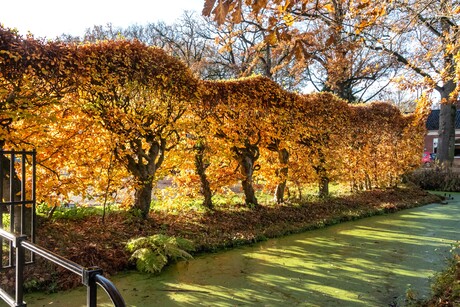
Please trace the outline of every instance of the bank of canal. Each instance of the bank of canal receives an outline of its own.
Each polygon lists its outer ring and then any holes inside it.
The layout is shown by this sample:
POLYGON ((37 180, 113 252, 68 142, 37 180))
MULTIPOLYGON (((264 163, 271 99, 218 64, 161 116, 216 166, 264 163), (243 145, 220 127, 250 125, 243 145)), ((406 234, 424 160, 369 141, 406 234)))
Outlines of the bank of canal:
MULTIPOLYGON (((408 288, 414 289, 421 298, 429 295, 430 277, 444 268, 452 244, 460 239, 460 194, 454 194, 454 199, 446 205, 434 204, 407 210, 392 214, 373 217, 276 239, 228 251, 200 256, 191 261, 178 263, 167 268, 164 272, 157 276, 132 272, 120 274, 111 278, 123 295, 128 306, 332 306, 377 306, 402 305, 408 288)), ((85 306, 86 289, 77 289, 71 291, 53 294, 35 293, 25 296, 29 306, 85 306)), ((97 306, 111 306, 105 299, 104 293, 100 293, 101 300, 97 306)))

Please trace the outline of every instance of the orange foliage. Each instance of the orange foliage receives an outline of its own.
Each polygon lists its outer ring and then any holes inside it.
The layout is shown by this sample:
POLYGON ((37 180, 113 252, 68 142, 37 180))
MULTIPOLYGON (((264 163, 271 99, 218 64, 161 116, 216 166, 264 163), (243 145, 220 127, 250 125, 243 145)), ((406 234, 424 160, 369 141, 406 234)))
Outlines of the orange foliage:
POLYGON ((78 87, 80 100, 83 108, 88 114, 96 117, 108 131, 114 134, 114 146, 115 158, 123 164, 135 181, 135 196, 134 207, 142 212, 143 216, 147 216, 150 209, 153 182, 169 148, 178 142, 178 130, 186 128, 181 125, 181 119, 188 107, 196 98, 196 81, 188 68, 184 64, 161 49, 147 46, 141 43, 118 40, 85 45, 78 48, 81 71, 78 87))
POLYGON ((70 102, 66 101, 62 104, 58 104, 42 107, 37 110, 34 118, 25 118, 14 122, 10 129, 9 143, 14 149, 33 148, 37 150, 37 201, 57 206, 68 203, 80 198, 101 202, 107 195, 111 201, 115 201, 122 189, 131 190, 131 186, 123 179, 129 176, 114 160, 113 155, 114 138, 110 133, 100 127, 96 121, 82 112, 80 108, 70 102))
POLYGON ((13 148, 35 148, 38 152, 39 198, 53 204, 75 195, 103 196, 106 192, 114 198, 121 188, 136 189, 136 200, 149 194, 155 179, 176 174, 176 184, 195 197, 202 177, 195 171, 197 154, 201 155, 202 176, 204 170, 213 192, 227 188, 240 180, 248 202, 257 205, 257 199, 249 194, 262 187, 272 189, 287 179, 289 183, 299 186, 316 182, 323 184, 331 181, 348 182, 355 190, 396 184, 403 173, 418 166, 429 102, 422 100, 415 114, 407 116, 388 104, 380 103, 352 107, 330 93, 302 95, 286 91, 268 78, 256 77, 224 81, 197 81, 183 63, 157 48, 149 47, 137 42, 114 41, 78 46, 39 42, 29 38, 23 39, 12 32, 1 29, 0 117, 3 129, 0 140, 13 148))
POLYGON ((379 103, 363 106, 350 106, 344 101, 329 93, 302 95, 286 92, 269 79, 261 77, 255 77, 228 81, 204 81, 200 91, 205 109, 210 110, 207 127, 212 133, 207 135, 212 139, 220 139, 212 136, 224 136, 226 146, 220 145, 221 156, 233 156, 229 149, 233 146, 245 147, 245 143, 256 144, 261 158, 257 162, 260 169, 256 169, 254 176, 267 187, 273 187, 278 184, 280 179, 274 175, 282 166, 270 150, 273 140, 281 141, 281 147, 287 149, 291 157, 289 163, 289 180, 297 185, 318 182, 322 180, 349 182, 354 189, 369 188, 396 184, 401 175, 411 169, 418 166, 420 152, 424 134, 422 127, 427 115, 425 106, 425 112, 416 116, 403 116, 398 109, 388 104, 379 103))

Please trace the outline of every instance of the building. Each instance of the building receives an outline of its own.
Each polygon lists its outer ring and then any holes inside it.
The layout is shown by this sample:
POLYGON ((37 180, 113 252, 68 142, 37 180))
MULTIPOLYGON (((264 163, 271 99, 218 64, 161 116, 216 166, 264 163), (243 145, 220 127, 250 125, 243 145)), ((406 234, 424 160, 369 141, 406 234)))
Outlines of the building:
MULTIPOLYGON (((439 123, 439 116, 440 110, 432 110, 428 117, 426 124, 426 127, 428 131, 427 135, 425 137, 425 152, 436 153, 437 151, 439 123)), ((455 163, 460 164, 460 110, 457 110, 457 113, 455 125, 455 163)))

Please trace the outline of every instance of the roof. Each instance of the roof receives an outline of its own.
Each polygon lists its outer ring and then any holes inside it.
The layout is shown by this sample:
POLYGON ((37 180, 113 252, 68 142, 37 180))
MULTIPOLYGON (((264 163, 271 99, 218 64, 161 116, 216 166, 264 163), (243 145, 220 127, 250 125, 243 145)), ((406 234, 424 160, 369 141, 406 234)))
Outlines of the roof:
MULTIPOLYGON (((428 130, 439 130, 439 116, 440 110, 432 110, 428 117, 426 124, 427 131, 428 130)), ((460 129, 460 110, 457 110, 455 126, 455 129, 460 129)))

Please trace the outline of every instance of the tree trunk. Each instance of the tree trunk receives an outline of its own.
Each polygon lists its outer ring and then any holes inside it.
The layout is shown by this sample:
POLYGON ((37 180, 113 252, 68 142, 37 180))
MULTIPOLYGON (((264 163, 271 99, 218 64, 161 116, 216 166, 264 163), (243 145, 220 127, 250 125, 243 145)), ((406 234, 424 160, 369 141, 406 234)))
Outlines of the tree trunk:
POLYGON ((325 167, 326 161, 325 157, 322 151, 320 150, 318 151, 319 161, 319 165, 315 167, 314 168, 318 177, 319 177, 319 189, 318 193, 319 197, 323 198, 328 196, 329 194, 329 177, 327 173, 327 171, 325 167))
POLYGON ((449 82, 439 91, 442 100, 439 118, 439 136, 437 156, 441 164, 448 167, 452 166, 454 160, 455 144, 455 130, 456 112, 457 112, 455 103, 451 101, 450 96, 455 88, 455 86, 449 82))
POLYGON ((319 183, 319 191, 318 196, 321 198, 327 197, 329 194, 329 179, 326 177, 321 177, 319 183))
POLYGON ((372 182, 370 177, 368 173, 366 173, 365 176, 364 186, 365 190, 372 190, 372 182))
POLYGON ((253 181, 254 161, 248 156, 244 156, 240 165, 241 169, 241 173, 243 174, 244 178, 242 181, 242 186, 245 196, 245 204, 249 206, 253 205, 257 206, 259 204, 255 195, 255 191, 253 187, 253 181))
MULTIPOLYGON (((278 183, 275 189, 275 193, 274 198, 277 204, 281 204, 284 203, 284 194, 286 187, 286 180, 285 180, 280 183, 278 183)), ((284 167, 283 169, 285 169, 284 167)))
POLYGON ((195 158, 195 163, 196 171, 200 179, 200 191, 204 198, 203 204, 202 205, 207 208, 211 209, 213 208, 212 199, 212 192, 210 188, 210 185, 205 172, 207 167, 204 162, 203 159, 205 148, 204 144, 200 144, 195 147, 197 151, 195 158))
POLYGON ((242 148, 239 148, 235 146, 231 149, 234 153, 234 158, 239 162, 240 172, 243 177, 242 184, 242 188, 245 195, 245 204, 249 206, 255 205, 257 207, 258 203, 253 186, 253 173, 255 169, 254 165, 259 155, 259 151, 257 145, 246 144, 246 147, 242 148))
POLYGON ((258 201, 255 195, 255 191, 253 187, 252 180, 252 178, 248 178, 244 180, 242 180, 242 186, 245 196, 245 204, 249 206, 256 205, 254 206, 258 206, 258 201))
POLYGON ((148 135, 143 138, 151 147, 147 150, 142 147, 143 141, 141 138, 137 139, 132 139, 128 141, 133 153, 129 154, 121 154, 115 150, 115 158, 122 162, 135 179, 138 185, 135 191, 135 200, 132 209, 139 210, 143 218, 148 218, 152 197, 153 182, 157 170, 163 162, 166 149, 166 140, 162 138, 156 142, 155 135, 148 135))
POLYGON ((136 209, 140 211, 141 215, 144 219, 148 217, 149 212, 152 198, 152 191, 153 187, 152 180, 147 180, 142 183, 136 188, 135 195, 135 201, 132 209, 136 209))
POLYGON ((297 182, 296 183, 297 188, 299 195, 299 201, 302 201, 303 198, 302 189, 301 185, 297 182))
POLYGON ((284 147, 283 149, 279 150, 278 151, 279 162, 285 166, 281 168, 277 171, 277 176, 280 177, 281 181, 276 187, 275 194, 275 199, 276 203, 280 204, 284 202, 284 193, 285 191, 288 172, 288 168, 287 164, 289 161, 289 153, 284 147))

